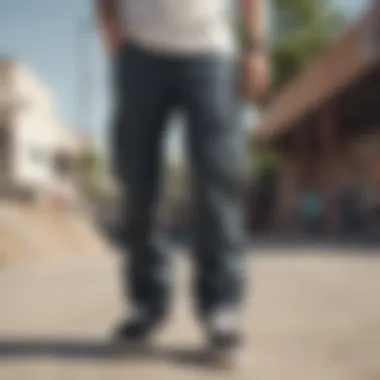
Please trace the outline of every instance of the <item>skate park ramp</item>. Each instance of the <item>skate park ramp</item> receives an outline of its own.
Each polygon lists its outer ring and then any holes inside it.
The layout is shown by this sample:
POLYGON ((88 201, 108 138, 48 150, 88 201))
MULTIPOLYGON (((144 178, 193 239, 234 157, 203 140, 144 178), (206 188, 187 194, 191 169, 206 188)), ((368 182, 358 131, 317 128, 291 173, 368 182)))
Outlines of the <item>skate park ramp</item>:
POLYGON ((5 264, 17 261, 46 258, 51 258, 70 255, 78 256, 82 255, 101 255, 109 253, 111 249, 106 239, 90 217, 79 211, 65 210, 54 210, 50 208, 13 202, 7 202, 0 205, 0 263, 5 264))

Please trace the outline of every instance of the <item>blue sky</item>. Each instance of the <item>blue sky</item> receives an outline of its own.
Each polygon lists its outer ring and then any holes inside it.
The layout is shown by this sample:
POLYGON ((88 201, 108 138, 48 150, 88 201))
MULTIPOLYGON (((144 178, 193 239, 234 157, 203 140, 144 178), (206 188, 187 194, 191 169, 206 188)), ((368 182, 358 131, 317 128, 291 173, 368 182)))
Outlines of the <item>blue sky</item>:
MULTIPOLYGON (((59 112, 64 122, 74 129, 78 129, 78 86, 76 82, 78 75, 77 67, 78 27, 81 22, 92 17, 92 0, 0 0, 0 55, 15 57, 25 63, 45 81, 51 89, 59 112)), ((105 124, 108 97, 106 93, 108 70, 106 58, 101 46, 95 29, 87 34, 88 46, 88 56, 92 61, 88 66, 91 82, 91 113, 86 121, 89 125, 94 125, 94 132, 98 138, 101 133, 101 125, 105 124)))
MULTIPOLYGON (((77 56, 78 26, 83 20, 90 19, 93 15, 91 0, 0 0, 0 55, 12 56, 24 62, 44 80, 51 88, 60 115, 65 123, 74 130, 78 130, 78 86, 76 82, 77 74, 77 56)), ((89 101, 91 111, 86 118, 86 125, 92 126, 91 132, 96 138, 98 142, 104 144, 106 133, 106 124, 109 106, 109 96, 107 82, 108 74, 107 58, 102 49, 96 30, 88 32, 88 56, 91 61, 88 67, 91 86, 89 101)), ((369 0, 333 0, 353 18, 360 13, 369 0)))

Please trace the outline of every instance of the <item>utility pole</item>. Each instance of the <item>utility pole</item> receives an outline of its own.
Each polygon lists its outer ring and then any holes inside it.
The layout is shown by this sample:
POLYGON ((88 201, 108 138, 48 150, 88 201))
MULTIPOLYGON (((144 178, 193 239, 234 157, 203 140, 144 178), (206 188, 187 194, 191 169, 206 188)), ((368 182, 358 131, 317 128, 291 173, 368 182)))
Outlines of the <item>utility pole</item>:
POLYGON ((76 79, 75 88, 76 94, 75 94, 77 117, 77 131, 81 141, 81 150, 77 173, 77 185, 83 196, 88 190, 88 174, 85 168, 85 162, 88 148, 87 144, 91 135, 91 111, 93 95, 91 72, 92 68, 90 53, 90 36, 94 26, 92 19, 84 18, 77 26, 75 34, 76 39, 75 44, 75 81, 76 79))
POLYGON ((89 38, 94 27, 93 20, 89 19, 85 19, 79 23, 77 31, 77 39, 76 43, 77 49, 76 55, 77 61, 77 94, 76 98, 77 100, 78 124, 81 133, 86 135, 90 133, 91 126, 90 125, 90 120, 92 100, 93 99, 92 94, 91 66, 90 53, 90 43, 89 38))

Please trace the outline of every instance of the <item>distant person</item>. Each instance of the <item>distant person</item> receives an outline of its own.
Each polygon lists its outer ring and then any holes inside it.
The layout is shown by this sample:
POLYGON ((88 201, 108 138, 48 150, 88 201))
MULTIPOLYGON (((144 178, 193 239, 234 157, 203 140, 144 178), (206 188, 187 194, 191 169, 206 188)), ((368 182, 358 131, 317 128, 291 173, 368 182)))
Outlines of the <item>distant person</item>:
POLYGON ((146 340, 168 313, 171 292, 169 256, 156 237, 155 222, 158 184, 161 177, 160 165, 165 124, 171 111, 179 108, 187 118, 191 162, 195 181, 196 213, 194 258, 195 266, 194 290, 197 310, 211 348, 216 351, 239 348, 241 341, 240 325, 237 318, 243 295, 244 243, 242 182, 245 163, 245 133, 240 117, 239 98, 240 87, 246 99, 255 99, 265 93, 269 80, 269 71, 266 41, 266 19, 262 0, 98 0, 96 3, 103 35, 113 63, 116 104, 112 148, 115 165, 121 183, 124 188, 127 207, 125 225, 130 251, 129 264, 124 273, 125 283, 132 309, 117 331, 117 338, 123 341, 146 340), (234 19, 234 10, 238 10, 242 17, 244 36, 241 71, 234 38, 239 31, 238 19, 234 19))
POLYGON ((321 197, 318 191, 313 188, 311 188, 304 193, 302 197, 302 206, 301 204, 303 217, 305 223, 306 231, 314 233, 319 232, 322 226, 323 220, 323 205, 321 197))

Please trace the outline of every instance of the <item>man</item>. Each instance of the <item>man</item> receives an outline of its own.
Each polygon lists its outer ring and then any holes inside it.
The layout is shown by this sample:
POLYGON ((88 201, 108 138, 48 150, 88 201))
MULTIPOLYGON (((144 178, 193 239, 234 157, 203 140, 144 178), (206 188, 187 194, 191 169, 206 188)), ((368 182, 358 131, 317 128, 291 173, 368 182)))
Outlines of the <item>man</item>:
POLYGON ((237 318, 243 291, 243 250, 242 179, 244 168, 244 129, 240 120, 239 99, 239 86, 247 99, 252 99, 262 95, 267 88, 269 77, 266 43, 266 21, 262 0, 232 0, 241 11, 245 38, 242 77, 238 68, 234 38, 237 29, 233 19, 233 13, 225 0, 97 0, 97 7, 104 38, 114 64, 116 107, 113 135, 115 166, 125 192, 127 208, 125 224, 130 252, 130 260, 124 274, 128 295, 133 307, 133 313, 124 321, 117 334, 122 341, 143 340, 149 337, 168 312, 170 296, 169 256, 158 239, 154 227, 157 199, 163 131, 169 113, 175 108, 181 109, 188 119, 189 148, 195 185, 196 212, 194 257, 196 273, 194 288, 197 310, 212 348, 237 348, 240 342, 240 333, 237 318))

